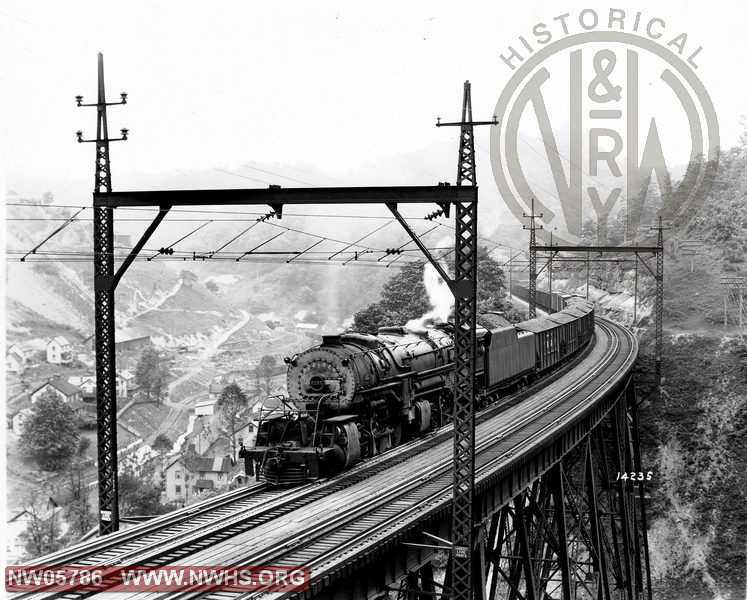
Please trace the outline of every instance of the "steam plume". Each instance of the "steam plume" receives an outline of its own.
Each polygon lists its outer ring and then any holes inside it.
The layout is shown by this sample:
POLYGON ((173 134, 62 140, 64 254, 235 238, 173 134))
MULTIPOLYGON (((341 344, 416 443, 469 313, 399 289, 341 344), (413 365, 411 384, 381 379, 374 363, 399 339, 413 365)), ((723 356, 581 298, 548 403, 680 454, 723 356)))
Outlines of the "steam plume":
POLYGON ((432 309, 421 316, 406 323, 405 328, 415 331, 421 331, 425 329, 426 323, 430 321, 438 323, 447 321, 453 306, 453 296, 447 285, 442 279, 434 267, 429 262, 424 269, 423 282, 427 292, 432 309))

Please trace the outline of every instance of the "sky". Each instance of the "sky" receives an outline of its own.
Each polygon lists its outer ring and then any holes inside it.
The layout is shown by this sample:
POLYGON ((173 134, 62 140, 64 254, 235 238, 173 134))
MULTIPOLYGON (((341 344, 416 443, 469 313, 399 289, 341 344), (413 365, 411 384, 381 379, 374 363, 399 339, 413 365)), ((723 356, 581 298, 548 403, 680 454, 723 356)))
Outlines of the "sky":
MULTIPOLYGON (((700 46, 697 72, 716 108, 723 147, 737 143, 741 130, 740 117, 747 112, 742 75, 746 66, 742 26, 747 19, 747 4, 730 2, 661 2, 602 3, 527 1, 517 4, 494 2, 361 2, 132 1, 126 2, 6 0, 0 9, 2 160, 6 188, 29 198, 51 191, 58 203, 89 204, 93 173, 93 144, 77 145, 74 131, 81 129, 86 139, 95 135, 95 109, 76 107, 74 97, 80 93, 88 103, 95 100, 97 52, 104 54, 108 101, 117 101, 122 90, 128 93, 128 105, 109 108, 110 135, 129 127, 131 139, 111 145, 113 189, 264 186, 269 182, 290 185, 365 185, 426 184, 455 179, 458 130, 434 128, 436 117, 458 120, 464 80, 471 80, 474 119, 489 119, 513 72, 501 58, 511 45, 520 49, 519 35, 531 40, 533 26, 568 12, 570 28, 579 31, 578 15, 583 9, 594 8, 603 22, 611 7, 627 13, 626 30, 639 10, 643 21, 660 18, 667 37, 688 33, 687 52, 700 46)), ((490 141, 488 127, 476 130, 477 159, 481 201, 502 207, 489 162, 490 141)), ((646 97, 671 135, 664 135, 665 151, 678 149, 680 125, 673 120, 667 97, 646 97)))

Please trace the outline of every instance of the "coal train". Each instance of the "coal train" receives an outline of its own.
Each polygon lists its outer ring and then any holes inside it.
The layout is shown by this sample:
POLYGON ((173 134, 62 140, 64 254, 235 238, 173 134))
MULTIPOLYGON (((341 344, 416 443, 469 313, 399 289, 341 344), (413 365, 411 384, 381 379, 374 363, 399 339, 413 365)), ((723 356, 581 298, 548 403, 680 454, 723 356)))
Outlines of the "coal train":
MULTIPOLYGON (((367 458, 375 456, 449 422, 453 399, 454 329, 449 323, 414 331, 403 327, 381 327, 376 334, 347 333, 324 336, 321 344, 286 359, 288 399, 282 399, 286 408, 259 422, 255 446, 241 449, 239 454, 259 476, 273 485, 294 485, 334 475, 367 458)), ((557 312, 512 325, 478 329, 476 409, 487 406, 502 396, 558 367, 588 344, 594 333, 594 305, 576 297, 564 297, 556 301, 557 312)))

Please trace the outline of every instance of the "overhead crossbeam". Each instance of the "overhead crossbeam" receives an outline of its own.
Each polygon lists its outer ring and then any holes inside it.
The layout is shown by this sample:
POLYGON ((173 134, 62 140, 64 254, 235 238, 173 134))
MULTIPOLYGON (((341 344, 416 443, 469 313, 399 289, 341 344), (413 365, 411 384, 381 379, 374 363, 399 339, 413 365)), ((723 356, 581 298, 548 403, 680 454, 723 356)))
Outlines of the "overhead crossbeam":
POLYGON ((585 246, 563 245, 534 245, 535 251, 562 252, 616 253, 625 254, 658 253, 662 250, 660 247, 652 246, 585 246))
POLYGON ((438 186, 321 187, 317 188, 283 188, 276 186, 269 188, 247 189, 180 190, 104 192, 95 192, 93 196, 94 207, 120 208, 153 207, 165 205, 176 206, 267 205, 277 212, 278 219, 282 217, 282 206, 287 205, 384 204, 389 203, 412 204, 434 203, 440 205, 475 201, 477 193, 474 186, 438 186))
MULTIPOLYGON (((596 246, 552 245, 537 245, 534 239, 534 229, 532 228, 529 248, 530 256, 530 287, 529 310, 530 318, 536 315, 536 298, 533 293, 536 286, 536 252, 552 252, 549 262, 560 252, 582 252, 587 254, 587 258, 592 253, 597 253, 601 255, 606 253, 621 254, 634 254, 654 278, 656 283, 654 314, 655 360, 655 388, 661 391, 661 370, 663 350, 663 314, 664 252, 663 231, 668 228, 663 226, 660 217, 658 227, 652 228, 657 230, 657 246, 596 246), (656 271, 654 272, 645 261, 641 254, 653 254, 656 258, 656 271)), ((588 284, 589 272, 587 259, 587 299, 588 297, 588 284)), ((637 261, 636 263, 636 278, 637 276, 637 261)))
MULTIPOLYGON (((116 405, 113 367, 115 359, 114 334, 115 327, 114 292, 120 280, 173 206, 268 205, 280 219, 284 204, 299 205, 384 204, 398 215, 397 204, 413 204, 434 203, 442 207, 455 205, 462 221, 466 210, 473 230, 476 222, 477 187, 426 186, 311 188, 282 188, 273 185, 270 189, 190 190, 114 192, 107 190, 94 192, 94 217, 97 354, 97 373, 101 374, 97 396, 99 400, 99 431, 103 436, 99 451, 99 463, 106 466, 99 472, 100 502, 100 531, 102 535, 116 531, 119 525, 116 462, 116 405), (114 208, 158 207, 159 211, 119 269, 114 273, 113 248, 114 208)), ((464 270, 457 259, 455 279, 449 281, 452 291, 467 294, 474 304, 474 264, 464 270)), ((403 225, 431 261, 437 264, 425 247, 402 219, 403 225)), ((475 355, 473 342, 462 350, 472 348, 471 353, 462 357, 462 364, 473 364, 475 355)), ((463 387, 469 387, 469 370, 456 373, 457 383, 464 377, 463 387)), ((465 231, 458 226, 456 233, 457 248, 464 244, 465 231)), ((475 241, 468 235, 469 257, 476 256, 475 241)), ((109 183, 107 160, 99 170, 107 172, 96 177, 109 183)), ((298 254, 304 254, 322 242, 323 238, 298 254)), ((258 223, 254 223, 237 237, 241 235, 258 223)), ((267 240, 253 250, 271 241, 267 240)), ((213 257, 216 251, 204 258, 213 257)), ((473 238, 477 231, 470 231, 473 238)), ((285 262, 296 260, 296 256, 285 262)))

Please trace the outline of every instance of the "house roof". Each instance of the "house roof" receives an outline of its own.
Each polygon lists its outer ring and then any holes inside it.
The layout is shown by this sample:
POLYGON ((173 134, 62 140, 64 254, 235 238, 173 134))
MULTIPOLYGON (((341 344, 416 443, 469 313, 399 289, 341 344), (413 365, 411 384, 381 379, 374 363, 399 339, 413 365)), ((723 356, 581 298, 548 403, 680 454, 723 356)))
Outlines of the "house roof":
POLYGON ((22 353, 14 348, 5 353, 9 357, 13 357, 16 361, 21 362, 25 359, 22 353))
MULTIPOLYGON (((49 497, 44 512, 38 513, 37 517, 43 521, 47 520, 63 509, 52 497, 49 497)), ((27 515, 31 516, 31 512, 27 509, 24 509, 8 519, 8 522, 14 522, 20 519, 23 515, 27 515)))
POLYGON ((48 345, 54 342, 61 346, 66 346, 71 344, 65 338, 61 336, 57 336, 49 341, 47 344, 48 345))
POLYGON ((206 471, 217 472, 230 472, 232 467, 230 457, 218 457, 212 458, 206 457, 204 458, 199 458, 195 460, 195 469, 193 470, 208 472, 206 471))
POLYGON ((8 350, 16 350, 23 354, 32 353, 36 350, 34 347, 28 343, 15 343, 9 346, 8 345, 8 350))
POLYGON ((150 343, 150 336, 143 336, 141 337, 134 338, 120 339, 115 340, 115 344, 119 344, 133 342, 141 342, 147 339, 150 343))
POLYGON ((26 417, 33 413, 33 409, 31 408, 24 408, 14 415, 13 419, 14 418, 18 417, 20 415, 25 418, 26 417))
MULTIPOLYGON (((231 471, 232 466, 230 457, 217 457, 213 458, 209 457, 196 457, 191 462, 191 472, 223 472, 227 473, 231 471)), ((182 459, 182 457, 176 457, 166 466, 166 470, 170 468, 182 459)), ((182 462, 182 466, 187 467, 182 462)))
POLYGON ((94 384, 96 383, 96 375, 83 375, 81 376, 70 376, 67 380, 69 384, 80 387, 86 382, 89 381, 94 384))
POLYGON ((214 482, 211 480, 202 479, 198 479, 195 485, 195 488, 200 490, 205 489, 214 489, 214 482))
POLYGON ((134 378, 134 375, 127 370, 122 370, 118 372, 118 375, 123 379, 129 381, 129 380, 134 378))
POLYGON ((254 406, 257 410, 261 409, 267 411, 274 410, 285 406, 281 400, 276 396, 270 396, 261 401, 256 402, 254 406))
POLYGON ((225 384, 217 383, 211 383, 209 387, 209 393, 222 393, 223 390, 225 386, 225 384))
POLYGON ((79 387, 71 384, 59 378, 55 378, 43 383, 31 392, 32 395, 46 386, 50 385, 62 393, 64 396, 69 397, 81 391, 79 387))

